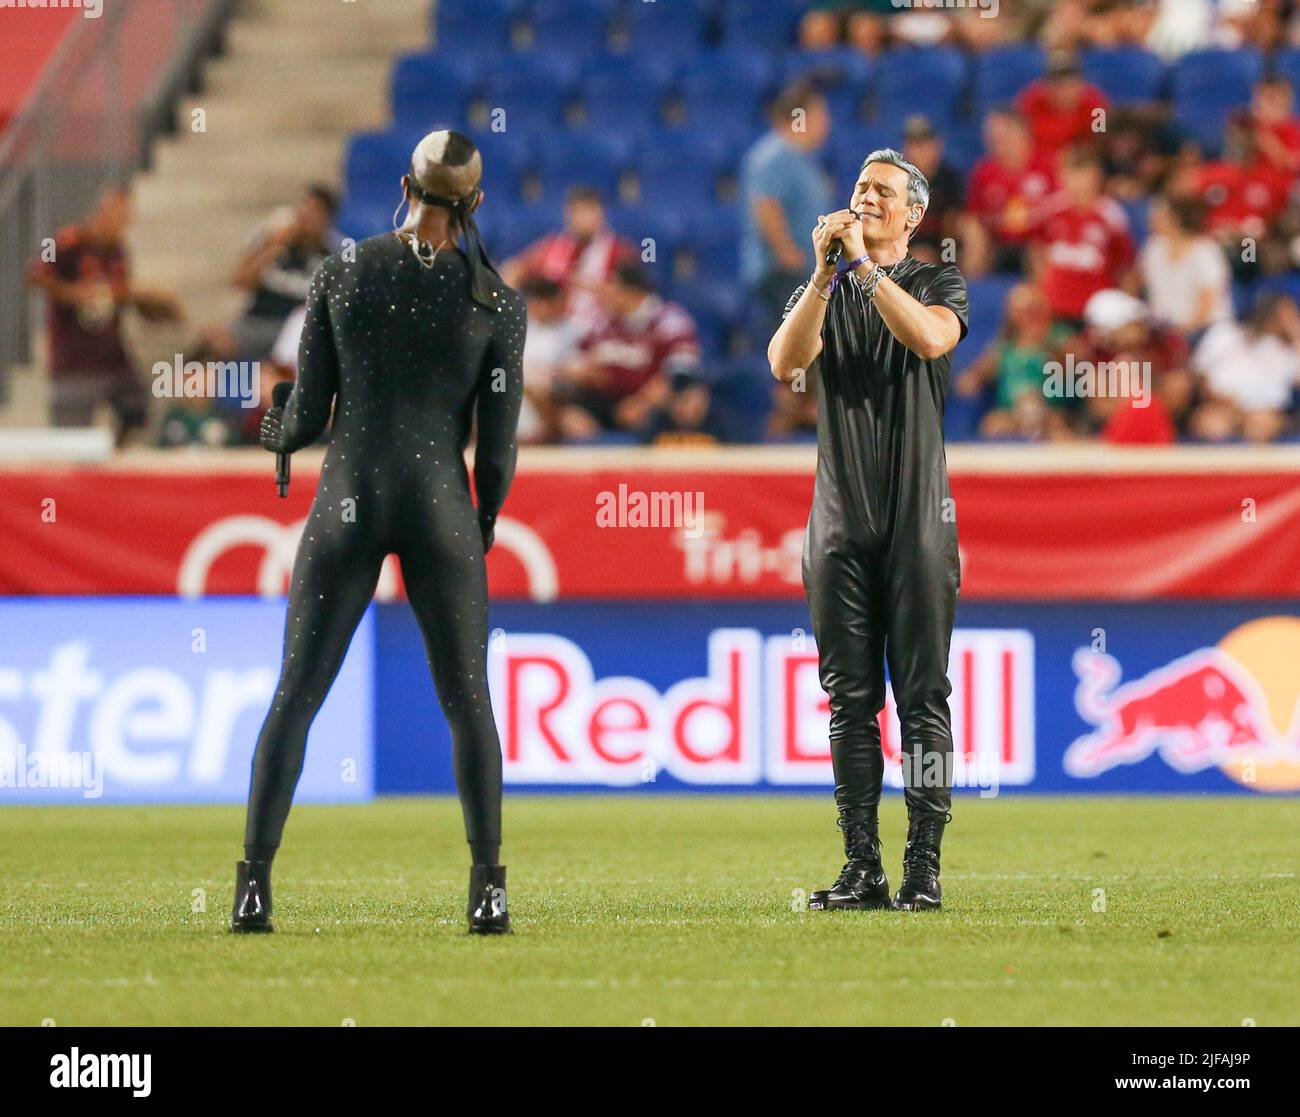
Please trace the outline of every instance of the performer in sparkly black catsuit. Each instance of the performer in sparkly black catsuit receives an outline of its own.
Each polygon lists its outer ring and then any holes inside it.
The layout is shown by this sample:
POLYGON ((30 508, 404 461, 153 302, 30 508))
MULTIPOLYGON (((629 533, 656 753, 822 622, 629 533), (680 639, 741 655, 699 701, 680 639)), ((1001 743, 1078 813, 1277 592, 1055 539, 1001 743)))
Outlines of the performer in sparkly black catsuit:
POLYGON ((501 833, 501 752, 486 681, 487 589, 484 557, 514 473, 526 320, 523 300, 500 280, 481 246, 472 215, 480 200, 481 157, 472 143, 458 132, 434 132, 417 147, 403 187, 409 218, 397 232, 360 242, 350 263, 338 255, 326 259, 313 280, 301 342, 297 383, 282 413, 273 407, 263 423, 262 443, 267 449, 290 453, 316 441, 334 413, 330 443, 292 573, 280 681, 254 753, 243 861, 238 864, 233 930, 270 930, 270 871, 303 764, 308 731, 332 684, 389 553, 397 554, 453 741, 455 771, 473 863, 469 910, 471 931, 506 932, 505 869, 498 864, 501 833), (477 419, 473 503, 464 453, 477 419))

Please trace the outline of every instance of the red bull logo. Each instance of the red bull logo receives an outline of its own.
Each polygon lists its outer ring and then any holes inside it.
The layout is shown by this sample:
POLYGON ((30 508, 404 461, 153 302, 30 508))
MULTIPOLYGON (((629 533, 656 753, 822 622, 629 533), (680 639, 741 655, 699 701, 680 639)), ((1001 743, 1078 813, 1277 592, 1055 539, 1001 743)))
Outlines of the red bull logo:
POLYGON ((1121 666, 1113 656, 1089 649, 1076 650, 1072 663, 1079 682, 1074 699, 1078 714, 1096 729, 1072 742, 1064 757, 1065 771, 1076 777, 1092 777, 1123 764, 1136 764, 1155 754, 1177 771, 1191 774, 1216 766, 1236 781, 1259 790, 1293 790, 1300 787, 1300 679, 1294 665, 1300 662, 1300 620, 1288 616, 1256 620, 1231 631, 1215 647, 1198 649, 1138 679, 1120 684, 1121 666))

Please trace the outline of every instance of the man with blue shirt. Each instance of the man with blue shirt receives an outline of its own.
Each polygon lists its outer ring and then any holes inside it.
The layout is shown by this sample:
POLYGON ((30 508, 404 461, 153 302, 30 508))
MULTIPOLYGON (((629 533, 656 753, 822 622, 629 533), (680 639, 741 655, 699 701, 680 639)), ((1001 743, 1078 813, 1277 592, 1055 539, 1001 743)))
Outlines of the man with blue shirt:
POLYGON ((824 96, 812 82, 795 82, 776 98, 770 109, 771 130, 746 154, 741 170, 740 185, 745 218, 741 249, 741 278, 757 298, 763 316, 762 327, 767 337, 778 327, 791 289, 804 281, 815 265, 806 231, 817 224, 818 216, 835 210, 832 181, 816 157, 830 133, 830 116, 824 96))

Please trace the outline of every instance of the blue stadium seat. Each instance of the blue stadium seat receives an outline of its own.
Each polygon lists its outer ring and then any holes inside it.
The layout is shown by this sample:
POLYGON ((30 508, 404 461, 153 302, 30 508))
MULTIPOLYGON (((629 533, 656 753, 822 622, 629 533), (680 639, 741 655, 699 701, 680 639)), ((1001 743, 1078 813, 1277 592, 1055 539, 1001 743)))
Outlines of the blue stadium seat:
POLYGON ((580 94, 588 127, 606 130, 619 130, 628 135, 637 135, 662 126, 662 105, 667 85, 654 76, 634 68, 625 74, 599 73, 582 79, 580 94))
POLYGON ((736 283, 740 264, 740 244, 743 222, 739 206, 733 205, 716 205, 695 212, 690 223, 689 248, 694 265, 693 278, 698 281, 725 283, 736 283))
POLYGON ((739 285, 722 285, 706 281, 694 280, 673 284, 665 293, 666 297, 680 304, 688 310, 695 322, 700 338, 702 351, 708 359, 730 356, 745 313, 747 296, 739 285))
POLYGON ((685 127, 695 129, 718 129, 742 137, 758 133, 765 124, 762 113, 764 108, 763 91, 737 82, 729 76, 716 73, 694 73, 683 77, 680 84, 681 102, 685 127))
POLYGON ((713 49, 700 51, 681 61, 679 77, 684 80, 706 77, 723 84, 731 84, 752 87, 761 97, 775 92, 781 80, 781 69, 777 57, 770 52, 724 45, 713 49))
POLYGON ((484 88, 483 99, 490 113, 505 109, 505 130, 518 127, 543 133, 563 126, 565 106, 574 97, 577 66, 573 59, 548 53, 530 53, 511 57, 510 66, 497 71, 490 76, 484 88))
POLYGON ((1042 75, 1045 69, 1045 56, 1041 47, 1030 42, 995 48, 979 55, 976 64, 976 90, 979 115, 999 106, 1011 104, 1023 88, 1042 75))
POLYGON ((717 174, 709 165, 683 159, 680 152, 653 150, 637 158, 636 171, 640 199, 643 203, 649 200, 660 206, 677 206, 690 211, 715 203, 717 174))
POLYGON ((723 41, 729 45, 768 50, 790 48, 797 42, 799 21, 806 4, 803 0, 726 0, 722 10, 723 41))
POLYGON ((959 344, 954 354, 953 369, 955 375, 969 367, 984 351, 996 336, 1003 323, 1005 302, 1012 288, 1022 280, 1018 275, 992 274, 968 280, 970 308, 969 333, 959 344))
POLYGON ((1119 47, 1083 51, 1080 57, 1084 77, 1103 91, 1116 105, 1125 106, 1150 103, 1161 98, 1164 93, 1167 74, 1165 63, 1158 55, 1138 47, 1119 47))
POLYGON ((400 192, 395 183, 390 190, 393 205, 373 199, 366 200, 349 196, 339 208, 335 221, 336 228, 344 236, 359 241, 388 232, 392 229, 393 208, 400 197, 400 192))
POLYGON ((561 230, 563 226, 563 206, 549 200, 531 204, 518 204, 507 207, 493 204, 488 198, 475 217, 490 255, 498 264, 516 255, 543 237, 561 230))
POLYGON ((753 443, 763 441, 776 385, 764 356, 751 356, 715 359, 706 362, 704 373, 711 386, 713 403, 709 426, 722 441, 732 443, 753 443))
POLYGON ((485 129, 465 129, 466 133, 481 151, 484 168, 483 187, 486 196, 496 203, 516 204, 520 200, 522 182, 526 174, 537 166, 538 139, 528 128, 508 128, 504 131, 495 132, 485 129))
POLYGON ((482 89, 485 64, 482 54, 461 53, 441 54, 431 52, 407 55, 399 59, 393 71, 391 86, 392 114, 397 127, 425 127, 434 118, 462 121, 469 104, 482 89))
POLYGON ((609 75, 618 76, 632 75, 639 79, 654 81, 666 92, 677 78, 683 61, 675 56, 649 55, 632 56, 624 53, 604 52, 592 56, 584 63, 580 76, 584 79, 609 75))
POLYGON ((907 47, 889 51, 881 58, 877 79, 877 120, 901 126, 906 117, 922 111, 938 129, 944 130, 961 118, 969 86, 966 57, 959 50, 945 47, 907 47))
POLYGON ((633 244, 656 279, 657 286, 661 289, 669 285, 672 278, 676 256, 687 236, 688 222, 687 216, 676 208, 644 203, 635 206, 613 205, 607 206, 607 217, 610 227, 633 244), (652 253, 653 259, 646 258, 652 253))
POLYGON ((781 56, 782 84, 805 78, 814 78, 825 88, 848 83, 866 88, 870 86, 874 72, 872 60, 860 51, 847 45, 817 50, 793 51, 781 56))
POLYGON ((385 131, 360 133, 352 137, 345 159, 345 180, 348 199, 370 200, 384 193, 396 194, 396 185, 408 168, 412 151, 421 136, 411 132, 385 131))
POLYGON ((440 0, 435 9, 433 22, 435 45, 438 49, 449 52, 470 51, 504 51, 510 48, 514 27, 524 7, 524 0, 440 0))
POLYGON ((543 198, 562 200, 567 190, 574 185, 594 186, 607 198, 617 193, 620 175, 630 162, 632 140, 626 133, 585 130, 558 132, 547 138, 540 148, 539 178, 543 198))
POLYGON ((657 1, 652 3, 638 2, 629 6, 626 12, 627 41, 628 53, 637 56, 656 55, 664 57, 691 57, 706 46, 707 12, 702 6, 690 3, 657 1))
POLYGON ((844 197, 845 205, 859 174, 864 157, 872 151, 885 147, 900 148, 902 141, 902 121, 895 124, 861 124, 850 126, 835 125, 827 149, 827 164, 833 179, 837 198, 844 197))
POLYGON ((742 147, 736 136, 714 130, 668 129, 645 134, 638 144, 638 153, 642 158, 651 159, 656 158, 669 159, 674 157, 684 162, 709 168, 714 176, 735 173, 744 149, 748 148, 748 139, 742 147))
POLYGON ((608 47, 611 21, 618 7, 616 0, 532 0, 527 11, 526 23, 531 35, 531 48, 554 53, 569 53, 583 58, 602 53, 608 47))
POLYGON ((814 79, 825 93, 834 126, 859 123, 870 105, 873 69, 870 59, 854 48, 840 47, 814 51, 794 52, 784 57, 781 86, 800 79, 814 79))
POLYGON ((1226 124, 1232 113, 1247 106, 1251 98, 1253 87, 1263 73, 1263 59, 1257 50, 1198 50, 1184 56, 1174 68, 1171 81, 1175 123, 1183 135, 1197 142, 1207 154, 1216 155, 1221 151, 1226 124))
POLYGON ((1278 51, 1275 55, 1273 61, 1273 68, 1275 73, 1289 81, 1295 91, 1300 95, 1300 47, 1290 47, 1278 51))

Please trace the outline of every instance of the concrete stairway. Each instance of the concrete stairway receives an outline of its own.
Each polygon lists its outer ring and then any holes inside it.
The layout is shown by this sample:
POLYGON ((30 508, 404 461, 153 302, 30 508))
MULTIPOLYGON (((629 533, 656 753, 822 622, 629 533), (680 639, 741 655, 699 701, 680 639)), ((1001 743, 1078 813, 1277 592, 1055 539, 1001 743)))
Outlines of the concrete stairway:
POLYGON ((388 84, 393 55, 425 46, 429 42, 430 0, 244 0, 229 30, 227 55, 207 65, 203 92, 180 105, 181 132, 158 145, 154 170, 136 180, 137 219, 131 240, 137 280, 177 291, 196 323, 226 319, 238 312, 241 297, 229 287, 228 278, 248 237, 277 207, 293 201, 306 181, 340 184, 346 141, 354 131, 384 126, 388 118, 388 84), (206 132, 189 130, 195 109, 206 114, 206 132))
MULTIPOLYGON (((346 145, 351 133, 387 124, 390 71, 395 55, 429 46, 433 0, 242 0, 227 33, 227 53, 206 65, 202 92, 179 105, 180 132, 155 146, 153 168, 134 179, 136 220, 129 239, 136 283, 168 289, 180 296, 189 320, 183 325, 150 326, 128 314, 124 329, 138 366, 147 374, 154 362, 188 351, 201 327, 229 321, 239 313, 245 298, 228 283, 236 262, 250 235, 279 207, 293 202, 308 181, 340 186, 346 145), (190 123, 201 108, 206 131, 194 131, 190 123)), ((48 420, 48 391, 40 337, 33 366, 11 370, 9 401, 0 410, 0 427, 42 427, 48 420)))

